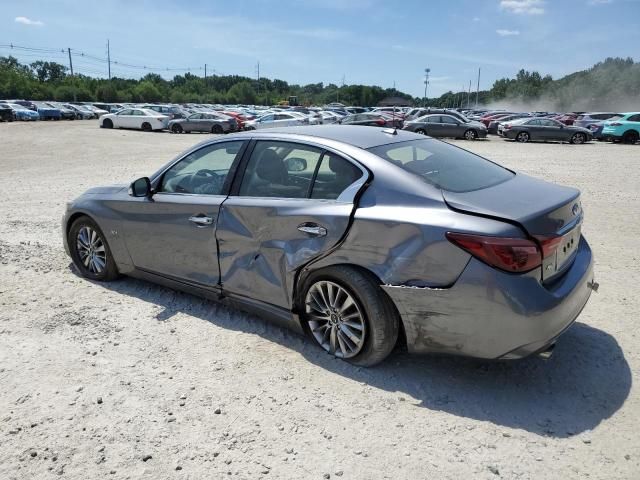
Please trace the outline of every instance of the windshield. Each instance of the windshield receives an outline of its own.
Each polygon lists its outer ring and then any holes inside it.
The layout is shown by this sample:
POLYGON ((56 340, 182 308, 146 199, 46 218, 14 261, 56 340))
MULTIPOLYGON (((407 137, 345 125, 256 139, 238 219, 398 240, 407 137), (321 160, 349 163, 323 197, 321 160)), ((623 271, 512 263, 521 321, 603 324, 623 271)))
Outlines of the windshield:
POLYGON ((462 149, 434 139, 421 139, 373 147, 369 151, 405 170, 420 177, 424 182, 443 190, 460 193, 486 188, 503 182, 513 177, 514 173, 488 160, 462 149))

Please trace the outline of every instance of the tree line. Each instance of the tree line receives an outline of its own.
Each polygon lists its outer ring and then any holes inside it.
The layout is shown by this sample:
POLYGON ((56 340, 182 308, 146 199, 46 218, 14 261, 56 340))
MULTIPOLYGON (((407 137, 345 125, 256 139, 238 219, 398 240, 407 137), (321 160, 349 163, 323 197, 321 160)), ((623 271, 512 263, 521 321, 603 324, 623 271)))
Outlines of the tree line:
MULTIPOLYGON (((23 65, 15 57, 0 57, 0 98, 9 98, 37 100, 121 102, 219 103, 224 104, 253 104, 272 105, 295 95, 301 104, 321 105, 337 101, 348 105, 371 106, 388 97, 399 97, 416 106, 426 105, 436 107, 475 106, 477 92, 449 91, 436 98, 422 99, 397 90, 367 85, 342 85, 316 83, 304 85, 290 84, 284 80, 263 78, 257 79, 235 75, 202 77, 187 73, 168 80, 157 74, 150 73, 139 79, 116 78, 108 79, 79 75, 70 75, 65 65, 42 60, 23 65)), ((491 89, 478 92, 478 105, 517 105, 531 109, 538 106, 548 110, 595 109, 618 109, 623 107, 640 109, 640 63, 636 63, 630 58, 608 58, 588 69, 555 80, 549 75, 520 70, 514 78, 503 78, 494 82, 491 89)))

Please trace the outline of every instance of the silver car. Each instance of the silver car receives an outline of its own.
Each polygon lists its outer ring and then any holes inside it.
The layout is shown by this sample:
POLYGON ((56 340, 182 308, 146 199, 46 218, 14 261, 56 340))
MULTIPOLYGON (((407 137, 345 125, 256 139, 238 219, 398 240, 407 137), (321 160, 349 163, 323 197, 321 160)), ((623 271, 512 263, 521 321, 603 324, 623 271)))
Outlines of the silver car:
POLYGON ((362 366, 373 365, 385 359, 398 343, 405 343, 410 352, 431 352, 471 356, 486 359, 515 359, 537 354, 548 356, 559 335, 573 323, 595 288, 591 249, 581 233, 583 217, 579 191, 516 173, 465 150, 422 135, 391 129, 329 125, 251 131, 206 140, 175 158, 154 173, 129 184, 92 188, 68 205, 62 228, 65 247, 79 272, 91 280, 115 280, 120 274, 138 277, 257 313, 308 336, 332 355, 362 366))

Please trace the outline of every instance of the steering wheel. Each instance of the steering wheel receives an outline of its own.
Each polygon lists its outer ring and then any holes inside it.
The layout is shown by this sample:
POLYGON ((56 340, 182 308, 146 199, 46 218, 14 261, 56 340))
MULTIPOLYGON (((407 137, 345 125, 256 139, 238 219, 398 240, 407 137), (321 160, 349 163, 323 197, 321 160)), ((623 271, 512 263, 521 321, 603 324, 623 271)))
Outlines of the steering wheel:
POLYGON ((209 169, 201 169, 196 172, 195 172, 193 176, 195 177, 199 176, 204 177, 216 177, 220 176, 213 170, 209 169))

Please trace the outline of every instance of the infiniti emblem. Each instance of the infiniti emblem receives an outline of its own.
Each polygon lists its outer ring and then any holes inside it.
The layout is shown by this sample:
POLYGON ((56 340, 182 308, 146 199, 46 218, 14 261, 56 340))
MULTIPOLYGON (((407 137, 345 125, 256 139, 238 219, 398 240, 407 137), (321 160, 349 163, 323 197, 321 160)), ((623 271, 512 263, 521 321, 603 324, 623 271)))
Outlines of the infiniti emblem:
POLYGON ((573 215, 576 216, 580 213, 580 205, 577 203, 573 205, 572 210, 573 215))

